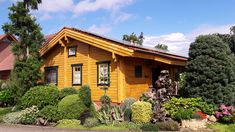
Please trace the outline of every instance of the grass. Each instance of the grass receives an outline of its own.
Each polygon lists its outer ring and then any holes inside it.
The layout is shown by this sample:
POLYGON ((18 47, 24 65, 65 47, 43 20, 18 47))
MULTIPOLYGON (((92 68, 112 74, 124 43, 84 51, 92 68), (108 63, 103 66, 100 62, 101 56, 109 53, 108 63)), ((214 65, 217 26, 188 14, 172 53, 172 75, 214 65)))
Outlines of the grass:
POLYGON ((216 132, 235 132, 235 123, 231 124, 223 124, 219 123, 216 123, 208 125, 208 128, 210 128, 214 130, 216 132))
POLYGON ((90 128, 87 128, 81 125, 77 125, 65 124, 60 124, 55 127, 62 128, 74 129, 85 130, 114 130, 118 131, 123 130, 129 130, 123 126, 124 127, 119 127, 108 125, 101 125, 90 128))
POLYGON ((2 119, 5 114, 6 116, 6 114, 11 112, 12 107, 3 107, 5 108, 0 108, 0 122, 2 122, 2 119))

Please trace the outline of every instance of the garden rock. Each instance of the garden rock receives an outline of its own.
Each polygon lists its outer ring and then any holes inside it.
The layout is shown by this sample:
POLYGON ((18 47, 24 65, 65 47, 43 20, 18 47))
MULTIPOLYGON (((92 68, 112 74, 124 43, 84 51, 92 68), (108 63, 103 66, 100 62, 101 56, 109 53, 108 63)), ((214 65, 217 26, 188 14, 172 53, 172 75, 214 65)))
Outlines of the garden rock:
POLYGON ((189 120, 182 120, 182 128, 188 128, 192 130, 194 130, 205 129, 206 127, 206 120, 200 120, 193 119, 189 120))
POLYGON ((207 120, 208 118, 208 121, 212 122, 216 122, 217 120, 215 116, 213 115, 209 116, 208 116, 207 120))

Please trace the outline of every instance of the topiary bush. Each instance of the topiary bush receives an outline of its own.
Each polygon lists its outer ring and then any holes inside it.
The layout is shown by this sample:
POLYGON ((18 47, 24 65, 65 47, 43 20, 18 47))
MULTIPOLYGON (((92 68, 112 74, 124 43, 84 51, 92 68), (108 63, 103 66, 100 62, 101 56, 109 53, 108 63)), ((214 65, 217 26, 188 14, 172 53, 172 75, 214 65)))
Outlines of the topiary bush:
POLYGON ((180 129, 179 124, 177 122, 173 121, 167 121, 165 122, 157 122, 156 125, 160 131, 179 131, 180 129))
POLYGON ((76 94, 78 94, 78 90, 73 87, 66 87, 68 88, 63 88, 60 92, 59 94, 59 98, 62 99, 66 96, 76 94))
POLYGON ((192 111, 192 112, 196 112, 201 111, 209 115, 213 115, 215 110, 217 109, 216 106, 207 103, 200 98, 177 98, 173 97, 172 99, 167 101, 164 103, 165 111, 168 115, 172 116, 176 114, 179 110, 179 109, 183 108, 184 109, 188 109, 192 111))
POLYGON ((14 99, 12 95, 13 95, 13 92, 9 89, 5 89, 1 91, 0 92, 0 100, 1 104, 9 105, 13 105, 14 103, 14 99))
POLYGON ((58 104, 58 109, 61 114, 62 119, 79 119, 79 118, 81 114, 82 113, 86 110, 88 110, 88 109, 81 99, 80 98, 78 94, 73 94, 75 95, 69 95, 63 98, 58 104))
POLYGON ((101 110, 105 110, 107 112, 110 107, 111 102, 111 98, 109 96, 105 95, 103 95, 103 97, 102 95, 100 99, 101 105, 101 110))
POLYGON ((153 131, 151 132, 158 131, 158 127, 154 124, 148 123, 147 124, 143 124, 140 129, 143 131, 148 131, 146 132, 153 131))
POLYGON ((91 96, 91 91, 89 85, 85 85, 81 86, 81 88, 79 90, 79 97, 86 106, 87 107, 89 108, 90 107, 92 103, 91 96))
POLYGON ((86 119, 83 125, 84 126, 88 128, 95 127, 93 126, 98 126, 100 123, 98 119, 93 117, 90 117, 86 119))
POLYGON ((39 111, 37 107, 38 106, 31 106, 33 107, 27 108, 24 110, 22 110, 23 113, 20 117, 20 122, 23 124, 35 124, 36 120, 38 116, 39 111))
POLYGON ((151 104, 147 102, 138 101, 134 103, 133 103, 131 107, 132 113, 132 121, 135 123, 146 123, 150 122, 152 114, 152 106, 151 104))
POLYGON ((36 86, 27 91, 20 100, 20 107, 23 109, 30 107, 34 105, 41 109, 46 106, 49 105, 57 105, 57 104, 59 100, 59 91, 57 87, 55 86, 36 86))
POLYGON ((61 120, 61 116, 59 110, 58 112, 58 108, 57 106, 47 105, 49 106, 45 106, 42 110, 39 111, 39 117, 43 117, 41 118, 48 120, 50 122, 57 122, 60 118, 61 120))

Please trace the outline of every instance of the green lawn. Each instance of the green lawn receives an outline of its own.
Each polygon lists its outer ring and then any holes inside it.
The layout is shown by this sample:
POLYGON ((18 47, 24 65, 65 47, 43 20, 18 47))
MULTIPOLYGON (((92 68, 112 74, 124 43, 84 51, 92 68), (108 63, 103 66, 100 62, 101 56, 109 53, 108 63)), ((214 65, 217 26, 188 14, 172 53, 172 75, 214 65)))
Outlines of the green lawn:
POLYGON ((12 107, 3 107, 5 108, 0 108, 0 124, 2 121, 3 116, 10 112, 11 112, 12 107))
POLYGON ((215 123, 216 124, 212 124, 208 125, 208 128, 210 128, 214 130, 216 132, 235 132, 235 123, 231 124, 227 124, 215 123))
POLYGON ((111 126, 107 125, 101 125, 90 128, 87 128, 81 125, 73 125, 65 124, 67 125, 61 124, 60 124, 55 127, 62 128, 74 129, 85 130, 108 130, 106 131, 110 130, 114 130, 118 131, 123 130, 128 130, 128 129, 124 127, 119 127, 113 126, 109 125, 111 126))

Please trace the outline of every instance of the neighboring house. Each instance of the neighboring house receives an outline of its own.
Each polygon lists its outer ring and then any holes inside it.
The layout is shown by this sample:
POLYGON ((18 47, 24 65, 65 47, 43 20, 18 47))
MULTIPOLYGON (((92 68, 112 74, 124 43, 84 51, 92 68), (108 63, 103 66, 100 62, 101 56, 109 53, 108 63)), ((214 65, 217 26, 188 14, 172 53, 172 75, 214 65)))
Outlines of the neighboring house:
POLYGON ((97 102, 104 92, 101 88, 104 86, 108 86, 107 95, 110 96, 113 102, 120 102, 127 97, 133 97, 137 98, 150 87, 152 86, 157 79, 160 71, 165 69, 169 70, 173 79, 175 79, 177 74, 185 68, 187 58, 154 49, 145 48, 140 46, 135 46, 127 42, 115 40, 81 30, 73 28, 64 27, 64 28, 54 35, 46 36, 47 40, 40 50, 41 55, 44 61, 42 68, 45 74, 45 83, 54 83, 60 88, 69 87, 73 86, 78 88, 82 85, 89 84, 92 92, 92 99, 97 102))
POLYGON ((12 52, 11 51, 11 42, 13 41, 17 41, 15 37, 11 35, 0 35, 0 80, 7 80, 9 76, 12 69, 13 69, 14 61, 14 56, 12 52))

